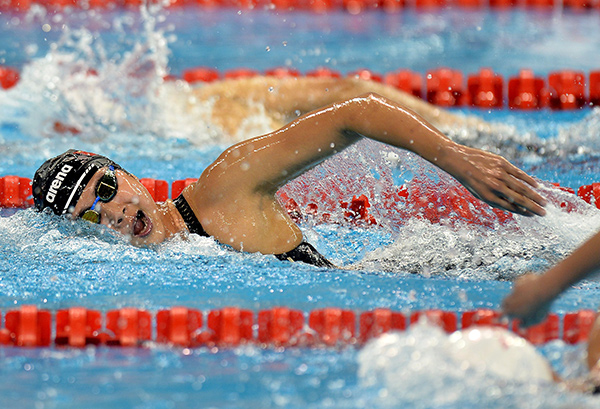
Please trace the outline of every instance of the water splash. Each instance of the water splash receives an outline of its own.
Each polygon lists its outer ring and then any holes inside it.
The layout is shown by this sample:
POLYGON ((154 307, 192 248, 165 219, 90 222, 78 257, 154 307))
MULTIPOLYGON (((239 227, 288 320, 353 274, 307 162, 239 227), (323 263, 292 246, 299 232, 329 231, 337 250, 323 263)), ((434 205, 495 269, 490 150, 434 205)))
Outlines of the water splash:
POLYGON ((576 161, 598 157, 600 153, 600 147, 597 136, 600 126, 600 108, 596 107, 588 111, 582 111, 576 115, 577 120, 563 123, 559 120, 561 112, 553 113, 553 120, 549 120, 543 114, 537 114, 513 112, 514 117, 501 116, 505 123, 492 119, 489 126, 456 128, 452 129, 445 128, 444 132, 457 142, 492 152, 505 157, 511 161, 525 162, 538 162, 543 159, 558 158, 568 161, 576 161))
POLYGON ((534 378, 534 369, 547 365, 534 351, 532 346, 509 336, 513 345, 509 350, 503 350, 502 362, 498 362, 499 354, 481 353, 480 349, 493 351, 496 345, 505 342, 499 339, 509 335, 501 330, 482 330, 482 340, 473 343, 465 342, 464 334, 458 333, 447 335, 439 328, 420 323, 410 327, 406 332, 386 334, 368 343, 359 353, 359 377, 363 387, 375 389, 376 406, 385 407, 437 408, 441 407, 532 408, 561 408, 566 404, 581 407, 593 407, 593 401, 583 396, 565 392, 562 387, 534 378))
POLYGON ((57 139, 73 133, 81 140, 100 141, 108 135, 116 132, 157 135, 167 138, 188 137, 200 142, 213 139, 220 132, 204 122, 211 109, 210 101, 200 102, 189 108, 189 86, 179 81, 168 81, 170 51, 169 44, 176 40, 172 26, 163 24, 165 20, 164 9, 159 5, 142 5, 139 12, 115 15, 89 12, 81 15, 74 11, 52 14, 37 6, 29 12, 28 19, 43 22, 51 29, 61 33, 50 46, 45 56, 32 60, 23 67, 21 80, 15 88, 0 95, 0 104, 12 110, 0 116, 0 122, 16 122, 24 133, 36 141, 41 136, 57 139))

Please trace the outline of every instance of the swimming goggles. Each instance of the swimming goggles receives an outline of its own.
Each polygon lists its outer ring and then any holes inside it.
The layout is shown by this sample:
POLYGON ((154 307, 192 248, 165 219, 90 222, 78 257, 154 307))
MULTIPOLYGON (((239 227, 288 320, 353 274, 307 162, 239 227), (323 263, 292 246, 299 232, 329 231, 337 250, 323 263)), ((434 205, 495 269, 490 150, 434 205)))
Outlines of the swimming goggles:
POLYGON ((100 214, 98 211, 94 210, 99 201, 108 202, 113 199, 117 192, 118 188, 117 180, 114 167, 110 165, 96 186, 96 198, 90 209, 86 210, 81 216, 82 219, 96 224, 100 223, 100 214))

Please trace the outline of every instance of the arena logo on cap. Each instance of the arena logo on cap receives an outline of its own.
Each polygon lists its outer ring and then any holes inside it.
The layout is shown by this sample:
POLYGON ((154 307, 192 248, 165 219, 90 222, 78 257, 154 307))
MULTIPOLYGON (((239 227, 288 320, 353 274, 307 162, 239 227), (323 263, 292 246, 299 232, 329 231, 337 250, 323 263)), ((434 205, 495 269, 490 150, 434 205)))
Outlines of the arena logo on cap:
POLYGON ((95 153, 88 152, 80 150, 76 150, 78 151, 74 151, 73 154, 81 154, 89 156, 97 156, 97 154, 95 153))
POLYGON ((58 192, 57 189, 59 189, 68 173, 74 168, 71 165, 65 164, 57 174, 53 180, 50 186, 46 195, 46 199, 49 203, 53 203, 55 199, 58 192))

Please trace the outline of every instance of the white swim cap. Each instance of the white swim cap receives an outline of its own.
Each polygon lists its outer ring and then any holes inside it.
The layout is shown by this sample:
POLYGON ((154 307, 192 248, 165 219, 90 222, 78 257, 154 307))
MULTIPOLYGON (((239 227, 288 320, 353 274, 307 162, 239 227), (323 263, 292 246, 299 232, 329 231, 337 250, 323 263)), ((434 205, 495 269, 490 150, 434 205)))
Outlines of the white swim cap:
POLYGON ((507 379, 522 381, 553 381, 552 369, 548 362, 536 349, 533 345, 523 338, 501 327, 475 326, 451 334, 449 338, 450 342, 455 345, 453 352, 456 358, 467 363, 474 368, 478 368, 490 374, 507 379))

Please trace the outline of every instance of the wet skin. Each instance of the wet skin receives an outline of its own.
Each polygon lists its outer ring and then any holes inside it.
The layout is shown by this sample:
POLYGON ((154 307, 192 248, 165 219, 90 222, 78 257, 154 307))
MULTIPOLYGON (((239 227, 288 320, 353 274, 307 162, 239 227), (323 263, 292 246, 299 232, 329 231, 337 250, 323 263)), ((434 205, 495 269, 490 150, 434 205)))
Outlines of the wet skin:
MULTIPOLYGON (((198 181, 182 193, 207 233, 221 243, 229 245, 237 250, 254 253, 279 254, 287 252, 299 246, 303 234, 276 199, 277 190, 290 181, 361 139, 368 138, 396 147, 412 151, 453 176, 479 198, 490 205, 527 216, 544 214, 545 199, 532 189, 536 184, 535 180, 497 155, 460 145, 450 140, 413 112, 383 97, 373 94, 367 94, 334 104, 302 116, 279 130, 241 142, 229 148, 203 172, 198 181)), ((140 246, 162 242, 172 234, 185 230, 181 217, 170 201, 157 205, 137 178, 117 169, 118 193, 110 202, 100 203, 101 223, 130 237, 132 244, 140 246)), ((95 198, 95 188, 103 172, 99 171, 88 184, 73 213, 76 218, 91 206, 95 198)))
MULTIPOLYGON (((99 201, 95 208, 100 214, 100 223, 128 237, 134 246, 146 246, 163 242, 167 238, 178 232, 186 229, 182 227, 183 220, 173 219, 181 216, 174 208, 172 202, 157 204, 146 189, 137 178, 130 174, 121 170, 116 170, 115 174, 117 178, 118 189, 116 195, 108 202, 99 201)), ((71 214, 74 219, 78 218, 91 207, 96 197, 96 187, 107 168, 99 169, 87 185, 71 214)))

